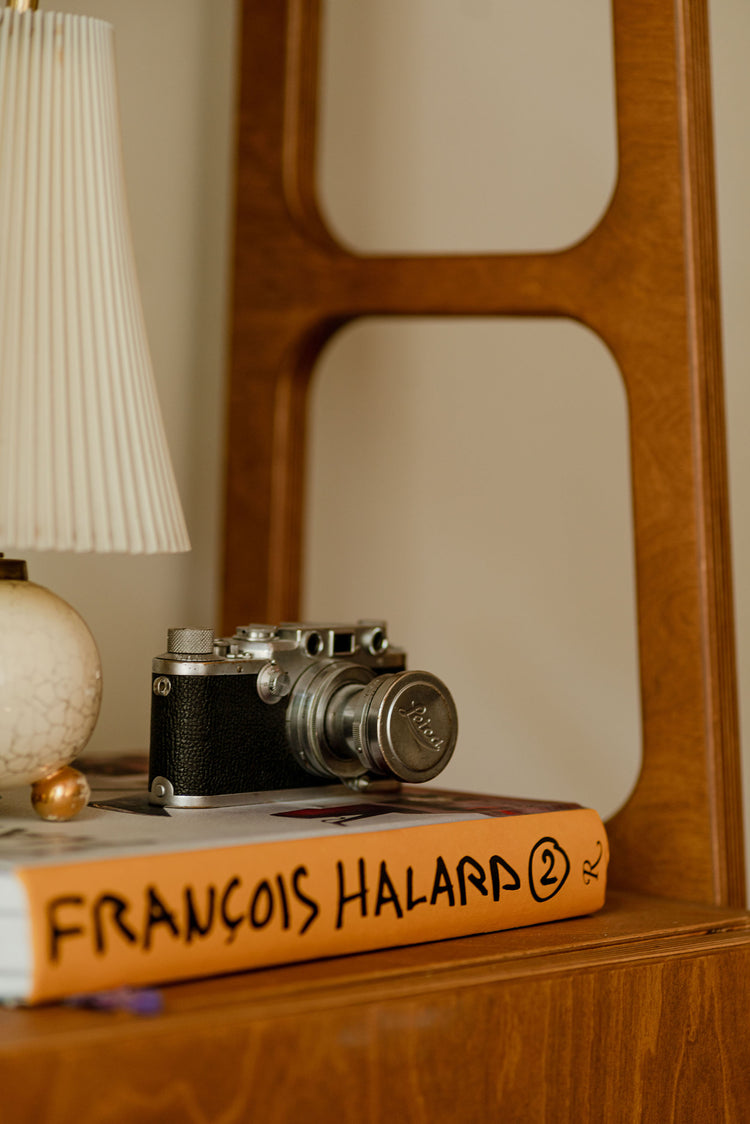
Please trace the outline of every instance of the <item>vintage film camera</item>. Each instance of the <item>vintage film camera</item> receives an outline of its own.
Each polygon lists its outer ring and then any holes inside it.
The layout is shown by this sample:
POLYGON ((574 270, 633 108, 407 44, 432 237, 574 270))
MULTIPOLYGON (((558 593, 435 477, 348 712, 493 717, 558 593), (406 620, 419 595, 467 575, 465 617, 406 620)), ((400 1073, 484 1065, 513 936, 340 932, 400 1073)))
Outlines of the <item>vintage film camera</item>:
POLYGON ((341 782, 360 792, 375 780, 427 781, 442 771, 453 753, 457 735, 457 714, 451 694, 440 680, 428 672, 405 670, 405 652, 389 644, 385 622, 362 620, 352 625, 285 623, 278 626, 250 625, 238 628, 233 637, 215 639, 211 629, 170 628, 167 652, 153 660, 149 793, 151 802, 172 807, 198 807, 247 802, 260 793, 341 782))

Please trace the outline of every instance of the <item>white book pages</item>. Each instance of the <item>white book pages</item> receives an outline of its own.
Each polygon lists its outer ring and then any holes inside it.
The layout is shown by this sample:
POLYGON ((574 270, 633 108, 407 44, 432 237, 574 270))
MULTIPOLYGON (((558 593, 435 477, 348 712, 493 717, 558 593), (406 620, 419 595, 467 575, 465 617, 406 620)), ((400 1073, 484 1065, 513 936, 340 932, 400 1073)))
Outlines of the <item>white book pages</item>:
POLYGON ((19 878, 10 871, 0 872, 0 948, 2 952, 2 964, 0 968, 0 997, 6 1000, 19 1000, 29 995, 32 983, 32 946, 26 894, 19 878))

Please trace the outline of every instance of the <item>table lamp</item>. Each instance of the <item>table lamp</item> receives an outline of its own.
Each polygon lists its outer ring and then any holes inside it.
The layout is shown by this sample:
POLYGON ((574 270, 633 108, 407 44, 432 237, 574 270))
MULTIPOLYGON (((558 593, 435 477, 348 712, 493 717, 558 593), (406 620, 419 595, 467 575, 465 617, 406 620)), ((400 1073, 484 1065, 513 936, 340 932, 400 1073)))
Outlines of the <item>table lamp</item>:
MULTIPOLYGON (((189 544, 159 411, 136 278, 126 205, 120 143, 112 27, 95 18, 34 11, 35 3, 19 0, 0 9, 0 551, 29 549, 140 553, 186 551, 189 544)), ((95 642, 79 614, 53 593, 28 581, 25 562, 0 556, 0 790, 31 784, 32 804, 45 819, 67 819, 85 805, 89 793, 85 776, 69 766, 88 740, 98 717, 102 672, 95 642)))

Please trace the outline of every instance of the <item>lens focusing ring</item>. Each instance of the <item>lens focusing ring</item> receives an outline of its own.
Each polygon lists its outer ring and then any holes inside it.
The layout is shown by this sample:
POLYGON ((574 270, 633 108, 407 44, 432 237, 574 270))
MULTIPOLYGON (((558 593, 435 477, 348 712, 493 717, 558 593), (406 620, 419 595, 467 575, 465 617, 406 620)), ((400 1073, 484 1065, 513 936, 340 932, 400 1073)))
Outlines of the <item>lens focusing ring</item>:
POLYGON ((342 661, 321 661, 315 663, 298 678, 291 693, 286 718, 288 741, 299 763, 309 772, 346 781, 363 775, 368 770, 343 737, 330 739, 329 734, 331 723, 330 708, 335 696, 352 684, 362 687, 372 678, 373 672, 365 666, 342 661))
POLYGON ((287 712, 288 738, 297 758, 306 769, 319 775, 349 780, 368 772, 412 782, 426 781, 440 773, 452 755, 457 739, 457 713, 450 692, 438 678, 428 672, 410 671, 378 675, 362 665, 326 660, 305 671, 295 684, 287 712))

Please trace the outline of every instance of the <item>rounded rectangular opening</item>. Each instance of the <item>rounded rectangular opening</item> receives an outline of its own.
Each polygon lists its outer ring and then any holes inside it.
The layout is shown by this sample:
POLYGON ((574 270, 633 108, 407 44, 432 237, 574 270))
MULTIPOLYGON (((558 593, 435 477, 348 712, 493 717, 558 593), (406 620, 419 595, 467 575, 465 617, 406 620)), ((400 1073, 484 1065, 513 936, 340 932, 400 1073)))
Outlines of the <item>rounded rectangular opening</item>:
POLYGON ((345 622, 363 617, 387 619, 391 641, 407 650, 409 666, 437 673, 454 693, 459 715, 459 744, 450 765, 435 783, 459 788, 583 802, 608 815, 624 802, 640 770, 640 720, 627 412, 623 386, 613 357, 596 335, 572 322, 462 319, 370 319, 357 322, 336 335, 320 357, 311 388, 303 616, 345 622))
POLYGON ((317 177, 320 206, 332 231, 346 244, 364 253, 480 252, 554 249, 577 241, 595 225, 611 198, 617 172, 615 97, 611 5, 582 0, 527 0, 522 4, 500 4, 485 0, 325 0, 322 9, 317 177))

